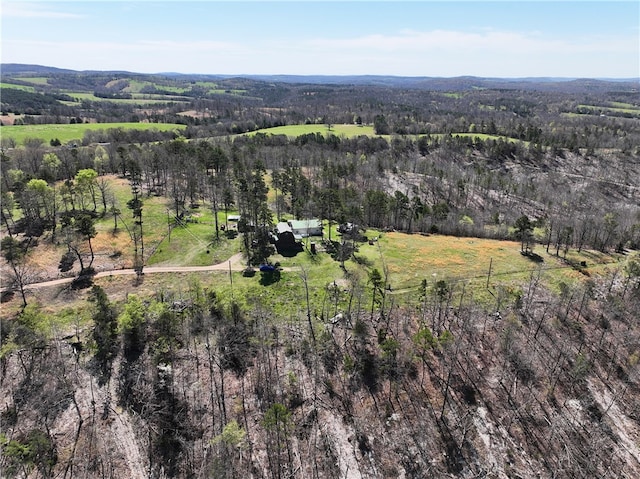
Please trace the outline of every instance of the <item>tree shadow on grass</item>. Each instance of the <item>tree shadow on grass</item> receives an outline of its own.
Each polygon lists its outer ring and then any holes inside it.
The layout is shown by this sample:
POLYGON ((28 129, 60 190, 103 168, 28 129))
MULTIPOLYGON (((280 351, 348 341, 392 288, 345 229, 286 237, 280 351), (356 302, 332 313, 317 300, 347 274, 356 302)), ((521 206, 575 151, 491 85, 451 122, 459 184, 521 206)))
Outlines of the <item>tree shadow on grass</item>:
POLYGON ((365 256, 353 254, 353 260, 358 264, 363 266, 370 267, 374 265, 373 261, 368 258, 365 257, 365 256))
POLYGON ((81 271, 79 275, 75 278, 73 280, 71 284, 71 289, 75 290, 86 289, 93 285, 93 279, 97 272, 92 267, 88 267, 81 271))
POLYGON ((273 271, 262 271, 260 275, 260 281, 259 281, 262 286, 268 286, 276 283, 280 281, 281 276, 280 271, 277 269, 273 271))
POLYGON ((286 247, 279 247, 276 242, 276 249, 277 253, 284 257, 289 257, 287 258, 298 256, 296 255, 304 250, 302 243, 296 243, 295 245, 291 245, 286 247))
POLYGON ((325 250, 335 261, 342 262, 347 260, 358 251, 358 246, 354 242, 346 241, 342 242, 334 241, 324 241, 325 250))
POLYGON ((540 255, 531 251, 521 251, 521 255, 527 258, 536 263, 540 263, 544 262, 544 258, 540 255))

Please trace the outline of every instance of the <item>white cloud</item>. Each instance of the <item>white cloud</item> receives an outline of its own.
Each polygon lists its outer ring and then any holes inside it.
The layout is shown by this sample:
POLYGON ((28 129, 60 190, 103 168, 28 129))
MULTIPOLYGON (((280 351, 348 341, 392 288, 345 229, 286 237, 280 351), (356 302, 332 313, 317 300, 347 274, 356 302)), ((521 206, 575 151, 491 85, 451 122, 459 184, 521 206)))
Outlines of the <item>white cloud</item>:
POLYGON ((57 11, 52 10, 48 7, 39 3, 23 2, 19 3, 15 2, 8 2, 2 1, 0 8, 0 14, 6 18, 40 18, 63 19, 80 19, 85 17, 79 14, 57 11))
POLYGON ((505 31, 489 31, 478 33, 440 30, 426 32, 412 31, 404 31, 395 35, 384 35, 376 34, 354 38, 334 39, 314 39, 307 44, 315 49, 354 50, 376 50, 380 52, 425 53, 436 51, 447 51, 458 52, 462 54, 466 51, 509 52, 524 54, 533 53, 573 53, 595 51, 605 51, 618 52, 623 51, 638 52, 637 37, 629 38, 600 38, 595 35, 570 41, 565 39, 549 39, 536 32, 527 34, 505 31))
POLYGON ((450 76, 467 75, 517 77, 521 76, 612 77, 638 77, 640 56, 637 35, 625 37, 602 36, 596 32, 574 37, 551 37, 538 32, 523 33, 491 30, 468 32, 445 30, 421 31, 406 30, 392 35, 374 34, 351 38, 332 39, 318 38, 300 43, 288 49, 290 54, 293 50, 301 52, 301 57, 311 60, 297 66, 311 68, 315 65, 323 64, 336 74, 391 74, 413 76, 450 76))
POLYGON ((457 31, 436 30, 427 32, 403 31, 393 35, 375 34, 352 38, 335 39, 321 38, 293 41, 265 38, 262 42, 213 40, 158 40, 148 37, 142 40, 92 41, 39 41, 13 37, 3 41, 3 62, 50 64, 52 57, 56 59, 55 66, 78 69, 123 70, 143 72, 176 71, 185 73, 238 74, 329 74, 345 75, 370 74, 408 76, 439 76, 446 77, 464 75, 507 77, 542 76, 636 78, 640 70, 637 37, 620 38, 590 34, 580 38, 551 38, 538 32, 520 33, 490 30, 470 33, 457 31))

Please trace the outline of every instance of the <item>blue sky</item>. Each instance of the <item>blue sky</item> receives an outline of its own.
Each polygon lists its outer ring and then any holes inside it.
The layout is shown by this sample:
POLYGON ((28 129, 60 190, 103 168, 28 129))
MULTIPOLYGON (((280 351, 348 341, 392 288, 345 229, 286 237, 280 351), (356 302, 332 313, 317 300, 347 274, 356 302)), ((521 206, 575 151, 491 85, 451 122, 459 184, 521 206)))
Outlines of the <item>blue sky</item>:
POLYGON ((1 62, 6 63, 29 63, 81 70, 124 70, 149 73, 166 72, 225 74, 380 75, 450 77, 464 75, 495 77, 551 77, 640 78, 640 5, 639 1, 496 1, 351 1, 191 1, 55 1, 1 1, 1 62))

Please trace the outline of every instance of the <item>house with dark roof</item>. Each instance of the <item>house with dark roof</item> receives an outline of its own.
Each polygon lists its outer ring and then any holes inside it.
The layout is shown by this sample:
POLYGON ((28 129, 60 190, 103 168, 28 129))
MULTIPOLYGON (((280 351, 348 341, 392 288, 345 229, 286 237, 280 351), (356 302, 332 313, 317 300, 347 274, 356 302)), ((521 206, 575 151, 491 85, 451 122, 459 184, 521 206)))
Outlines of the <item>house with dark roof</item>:
POLYGON ((302 250, 302 246, 300 243, 302 236, 293 234, 292 228, 288 222, 280 222, 276 224, 275 242, 275 246, 280 255, 284 252, 296 252, 302 250))

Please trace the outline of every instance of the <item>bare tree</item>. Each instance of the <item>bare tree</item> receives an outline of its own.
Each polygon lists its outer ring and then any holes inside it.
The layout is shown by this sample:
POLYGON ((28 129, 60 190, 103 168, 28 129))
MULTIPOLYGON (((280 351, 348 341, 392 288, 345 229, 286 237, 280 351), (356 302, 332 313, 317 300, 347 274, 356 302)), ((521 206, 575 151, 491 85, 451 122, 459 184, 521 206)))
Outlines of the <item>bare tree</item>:
POLYGON ((2 239, 0 245, 3 256, 11 268, 13 279, 19 289, 23 303, 23 307, 27 306, 25 287, 29 280, 32 272, 28 262, 28 256, 33 245, 33 238, 27 238, 21 241, 15 237, 7 236, 2 239))

